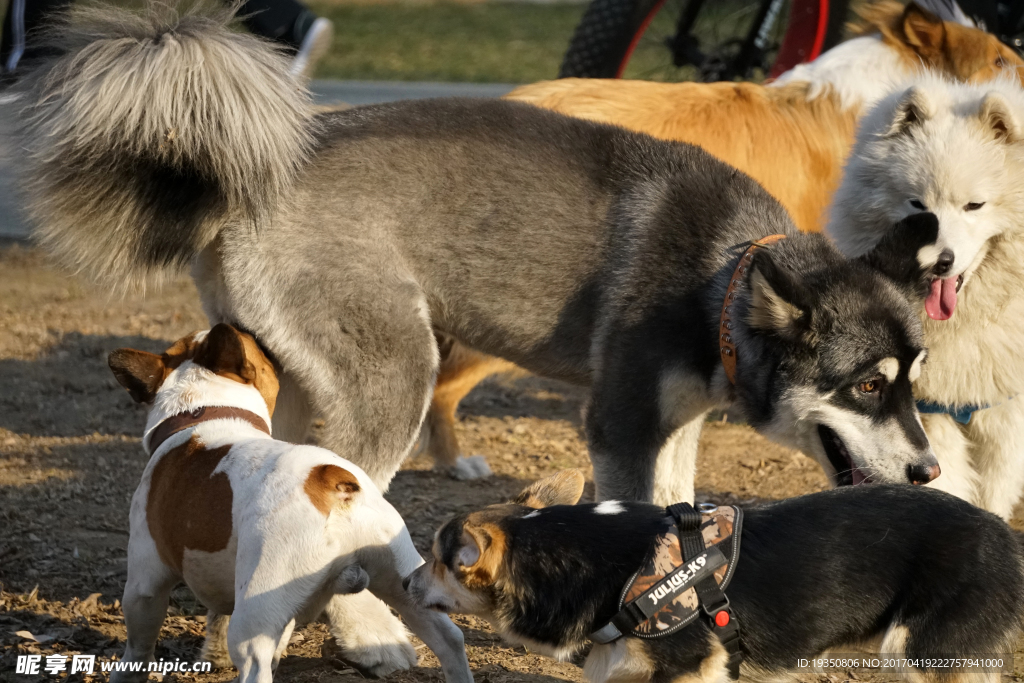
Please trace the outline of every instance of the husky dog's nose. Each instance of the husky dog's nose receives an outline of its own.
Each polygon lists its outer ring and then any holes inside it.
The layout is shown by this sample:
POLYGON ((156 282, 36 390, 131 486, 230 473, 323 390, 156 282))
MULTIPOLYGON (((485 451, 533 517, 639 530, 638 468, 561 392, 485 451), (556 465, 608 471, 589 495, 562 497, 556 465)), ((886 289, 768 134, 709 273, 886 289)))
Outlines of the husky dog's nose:
POLYGON ((411 582, 412 577, 411 573, 410 575, 404 578, 402 582, 403 590, 408 591, 409 586, 411 582))
POLYGON ((941 473, 938 463, 931 465, 908 465, 907 474, 909 481, 914 485, 921 485, 926 484, 937 478, 941 473))
POLYGON ((940 254, 933 268, 933 273, 938 276, 941 277, 947 274, 951 269, 954 263, 955 257, 952 251, 948 249, 944 249, 940 254))

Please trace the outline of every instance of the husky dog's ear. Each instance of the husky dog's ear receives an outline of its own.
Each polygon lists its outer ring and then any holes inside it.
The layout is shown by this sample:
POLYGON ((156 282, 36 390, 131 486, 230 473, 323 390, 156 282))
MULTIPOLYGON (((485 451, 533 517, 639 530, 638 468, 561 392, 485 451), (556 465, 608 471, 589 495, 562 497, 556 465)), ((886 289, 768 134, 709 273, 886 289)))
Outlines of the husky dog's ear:
POLYGON ((153 401, 165 375, 165 366, 161 356, 143 351, 127 348, 113 350, 108 357, 108 364, 116 379, 128 392, 133 400, 138 403, 148 403, 153 401))
POLYGON ((246 358, 245 346, 240 333, 230 325, 220 323, 211 329, 195 354, 194 362, 224 377, 246 384, 252 383, 256 377, 256 370, 251 361, 246 358))
POLYGON ((923 90, 918 87, 911 87, 903 95, 896 107, 892 121, 886 135, 888 137, 895 137, 909 132, 934 116, 934 106, 923 90))
POLYGON ((561 471, 555 474, 535 482, 521 492, 509 503, 538 509, 554 505, 573 505, 577 503, 583 493, 584 483, 584 477, 578 469, 570 469, 561 471))
POLYGON ((921 250, 936 243, 938 238, 939 226, 938 218, 929 211, 910 215, 895 225, 871 251, 856 259, 888 277, 898 285, 916 296, 924 297, 927 293, 929 279, 919 254, 921 250))
POLYGON ((475 524, 468 522, 463 526, 462 544, 456 556, 458 567, 462 573, 462 582, 468 587, 481 587, 491 585, 497 579, 506 548, 506 537, 500 528, 491 523, 475 524))
POLYGON ((1015 143, 1021 140, 1020 126, 1009 104, 999 92, 990 92, 984 97, 979 112, 979 117, 984 124, 991 129, 996 140, 1001 140, 1008 143, 1015 143))
POLYGON ((753 327, 761 330, 778 332, 786 335, 797 336, 805 330, 809 321, 810 307, 806 301, 802 288, 793 275, 784 268, 778 265, 768 249, 759 249, 754 255, 751 265, 749 284, 751 294, 747 322, 753 327))
POLYGON ((914 2, 906 4, 901 20, 901 24, 906 42, 924 57, 933 54, 942 49, 946 41, 946 29, 943 21, 937 16, 921 7, 914 2))

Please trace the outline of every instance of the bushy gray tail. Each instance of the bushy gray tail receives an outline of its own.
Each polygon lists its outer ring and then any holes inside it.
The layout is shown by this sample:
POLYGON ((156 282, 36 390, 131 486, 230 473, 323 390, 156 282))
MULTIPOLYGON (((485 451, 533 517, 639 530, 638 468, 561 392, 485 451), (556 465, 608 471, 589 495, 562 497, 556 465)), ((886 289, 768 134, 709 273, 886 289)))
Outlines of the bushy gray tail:
POLYGON ((289 190, 312 145, 312 107, 308 94, 288 76, 286 58, 262 39, 229 29, 233 10, 199 8, 180 10, 154 2, 143 15, 108 6, 74 6, 45 39, 60 56, 43 61, 25 78, 21 138, 13 142, 27 150, 25 187, 37 238, 67 264, 98 279, 128 285, 155 268, 185 266, 230 220, 258 227, 269 220, 289 190))

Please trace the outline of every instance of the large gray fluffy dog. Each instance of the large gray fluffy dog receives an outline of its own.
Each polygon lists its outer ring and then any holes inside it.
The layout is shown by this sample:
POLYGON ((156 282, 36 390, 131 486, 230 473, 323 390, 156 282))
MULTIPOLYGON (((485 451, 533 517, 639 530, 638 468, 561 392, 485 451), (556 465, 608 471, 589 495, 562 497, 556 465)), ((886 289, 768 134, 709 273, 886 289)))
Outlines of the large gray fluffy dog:
POLYGON ((899 286, 878 272, 890 264, 879 251, 858 262, 845 261, 823 237, 797 234, 784 210, 752 179, 692 146, 670 143, 510 102, 458 100, 410 102, 315 115, 306 95, 289 81, 282 58, 255 38, 226 29, 223 20, 196 13, 170 18, 131 16, 119 9, 78 8, 53 37, 64 54, 45 63, 23 101, 32 211, 41 240, 71 265, 116 283, 131 283, 152 270, 191 266, 211 322, 232 322, 254 333, 285 371, 274 435, 300 439, 312 410, 325 416, 324 444, 362 467, 385 487, 417 438, 439 360, 434 331, 547 376, 593 387, 585 424, 600 498, 692 500, 697 440, 707 411, 733 402, 762 433, 816 456, 838 484, 864 480, 924 483, 938 472, 916 413, 909 385, 923 358, 920 323, 899 286), (755 255, 748 281, 732 304, 739 365, 735 386, 727 380, 719 358, 718 321, 725 291, 746 242, 774 232, 790 237, 755 255))

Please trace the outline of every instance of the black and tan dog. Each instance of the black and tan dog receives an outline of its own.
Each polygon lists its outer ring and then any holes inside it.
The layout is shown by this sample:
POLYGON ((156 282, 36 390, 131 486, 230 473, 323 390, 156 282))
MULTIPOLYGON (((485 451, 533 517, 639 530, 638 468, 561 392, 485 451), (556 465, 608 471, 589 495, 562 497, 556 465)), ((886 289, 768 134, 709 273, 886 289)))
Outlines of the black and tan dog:
MULTIPOLYGON (((1017 536, 998 518, 944 493, 921 487, 883 485, 847 487, 743 510, 741 552, 726 592, 742 634, 743 674, 781 674, 800 659, 867 646, 881 654, 905 657, 902 671, 911 678, 939 678, 950 671, 912 665, 924 658, 981 656, 1012 652, 1024 611, 1024 556, 1017 536)), ((480 615, 507 639, 555 657, 568 658, 586 647, 589 637, 618 614, 624 586, 653 553, 656 542, 673 523, 663 507, 613 501, 575 506, 584 484, 578 472, 567 471, 536 483, 510 502, 452 519, 437 532, 432 559, 406 579, 407 589, 416 603, 443 611, 480 615)), ((655 638, 625 637, 592 647, 583 671, 590 682, 629 681, 727 681, 726 652, 704 619, 699 619, 667 636, 655 638)), ((948 677, 998 681, 998 673, 966 674, 962 668, 948 677)))

